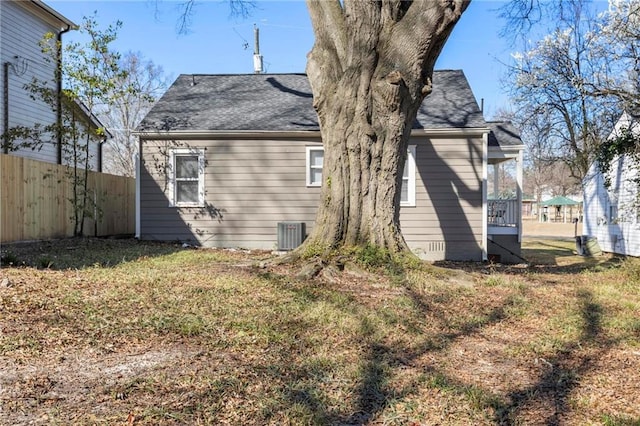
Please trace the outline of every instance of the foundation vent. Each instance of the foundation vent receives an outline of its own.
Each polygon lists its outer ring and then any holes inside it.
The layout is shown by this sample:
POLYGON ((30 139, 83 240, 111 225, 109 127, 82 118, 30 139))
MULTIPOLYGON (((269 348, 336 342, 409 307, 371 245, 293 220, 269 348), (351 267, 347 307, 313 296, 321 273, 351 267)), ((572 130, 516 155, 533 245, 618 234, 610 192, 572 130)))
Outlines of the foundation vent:
POLYGON ((429 252, 444 253, 445 251, 445 242, 443 241, 432 241, 427 243, 427 251, 429 252))

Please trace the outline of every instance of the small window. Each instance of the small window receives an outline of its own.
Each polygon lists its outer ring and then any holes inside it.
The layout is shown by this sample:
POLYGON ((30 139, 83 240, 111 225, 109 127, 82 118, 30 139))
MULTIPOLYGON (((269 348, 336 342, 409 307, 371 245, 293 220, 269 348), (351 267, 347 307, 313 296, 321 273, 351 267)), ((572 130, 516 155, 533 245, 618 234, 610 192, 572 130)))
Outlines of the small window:
MULTIPOLYGON (((403 171, 403 177, 401 191, 401 206, 415 206, 415 192, 416 164, 415 160, 416 146, 411 144, 408 149, 407 159, 403 171)), ((324 151, 322 147, 307 147, 307 173, 306 184, 310 187, 319 187, 322 183, 322 174, 324 151)))
POLYGON ((168 174, 169 178, 170 205, 177 207, 199 207, 204 205, 204 150, 200 149, 176 149, 171 152, 171 167, 168 174))
POLYGON ((618 206, 616 205, 610 205, 609 208, 609 224, 614 224, 618 223, 618 206))
POLYGON ((307 186, 312 187, 317 187, 321 186, 322 182, 322 171, 323 165, 324 151, 322 147, 307 147, 307 173, 306 182, 307 186))
POLYGON ((415 144, 408 147, 408 153, 403 172, 403 177, 401 191, 401 206, 416 206, 415 194, 416 195, 415 189, 416 181, 416 161, 415 163, 416 148, 415 144))

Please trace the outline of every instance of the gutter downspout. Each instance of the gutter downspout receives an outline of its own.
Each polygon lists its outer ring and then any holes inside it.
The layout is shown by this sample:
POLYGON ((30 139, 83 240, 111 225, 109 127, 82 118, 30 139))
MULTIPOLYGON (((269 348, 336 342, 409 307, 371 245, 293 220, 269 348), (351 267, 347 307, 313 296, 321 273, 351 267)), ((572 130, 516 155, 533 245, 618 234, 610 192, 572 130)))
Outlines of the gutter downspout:
POLYGON ((105 136, 98 144, 97 161, 97 172, 102 173, 103 171, 103 145, 107 140, 105 136))
POLYGON ((57 133, 56 137, 57 141, 57 164, 62 164, 62 37, 64 33, 68 32, 72 29, 72 25, 67 25, 67 28, 60 31, 57 35, 57 77, 57 102, 56 109, 57 107, 56 115, 57 133))
POLYGON ((142 140, 143 139, 139 138, 138 147, 138 153, 136 154, 135 189, 135 238, 140 240, 141 236, 141 168, 142 140))
POLYGON ((523 225, 522 205, 523 195, 523 166, 524 155, 523 150, 520 150, 516 159, 517 163, 517 170, 516 174, 517 186, 517 216, 518 224, 518 242, 520 245, 522 241, 523 225))
POLYGON ((482 261, 485 262, 488 260, 488 244, 489 246, 488 237, 488 205, 487 201, 488 193, 488 140, 489 134, 488 132, 483 135, 482 168, 482 261))
MULTIPOLYGON (((3 128, 2 132, 3 134, 7 132, 9 127, 9 72, 10 62, 4 62, 3 65, 3 128)), ((8 155, 9 151, 8 141, 3 138, 2 142, 3 148, 3 153, 8 155)))

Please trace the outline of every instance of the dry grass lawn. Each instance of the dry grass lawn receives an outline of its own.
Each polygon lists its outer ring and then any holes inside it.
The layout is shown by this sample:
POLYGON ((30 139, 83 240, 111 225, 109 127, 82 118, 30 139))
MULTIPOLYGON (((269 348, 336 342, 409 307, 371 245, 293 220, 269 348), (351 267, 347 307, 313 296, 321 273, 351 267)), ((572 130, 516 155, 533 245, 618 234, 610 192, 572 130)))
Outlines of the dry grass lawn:
POLYGON ((221 425, 313 425, 640 425, 640 260, 605 256, 590 260, 573 255, 571 241, 527 241, 525 255, 533 264, 510 266, 464 263, 414 265, 402 274, 388 274, 351 265, 341 273, 302 282, 289 266, 257 267, 269 253, 186 249, 176 245, 143 243, 127 240, 73 240, 3 247, 0 292, 0 425, 221 425))

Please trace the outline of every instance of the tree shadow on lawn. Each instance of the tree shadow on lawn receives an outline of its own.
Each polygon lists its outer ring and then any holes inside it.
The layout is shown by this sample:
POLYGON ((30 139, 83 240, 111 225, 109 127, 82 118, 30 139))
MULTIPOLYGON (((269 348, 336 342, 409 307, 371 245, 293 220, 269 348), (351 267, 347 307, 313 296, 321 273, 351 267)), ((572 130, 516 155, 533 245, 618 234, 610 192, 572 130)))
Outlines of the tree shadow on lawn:
POLYGON ((544 240, 529 241, 523 248, 522 251, 524 257, 531 262, 531 269, 536 272, 542 273, 563 274, 572 274, 579 273, 586 270, 599 269, 601 268, 606 269, 616 267, 620 265, 624 258, 620 256, 612 254, 604 254, 596 256, 584 256, 578 255, 576 249, 574 241, 544 240))
POLYGON ((62 239, 31 242, 2 244, 0 248, 0 268, 23 267, 32 267, 42 269, 62 270, 69 269, 82 269, 90 267, 112 267, 142 258, 162 256, 185 250, 180 244, 148 241, 141 241, 131 238, 122 239, 102 238, 66 238, 62 239))
MULTIPOLYGON (((325 398, 318 394, 321 383, 314 384, 314 379, 304 372, 304 368, 282 353, 281 363, 293 369, 299 369, 298 374, 293 373, 294 382, 288 383, 285 394, 288 400, 289 407, 301 404, 318 424, 361 425, 374 421, 389 406, 417 394, 424 386, 424 375, 445 377, 431 366, 418 366, 423 362, 420 358, 429 353, 441 353, 459 339, 479 333, 485 328, 498 323, 507 317, 507 309, 513 302, 509 300, 491 306, 466 321, 461 321, 451 324, 446 311, 446 307, 433 302, 428 298, 407 288, 405 289, 417 310, 416 315, 435 315, 438 322, 442 322, 441 332, 430 334, 416 334, 416 340, 409 342, 405 345, 396 342, 393 336, 381 335, 368 318, 372 311, 367 310, 358 315, 361 323, 359 336, 353 344, 361 349, 362 356, 358 361, 359 380, 353 390, 355 403, 349 415, 322 402, 325 398), (415 368, 421 372, 399 388, 393 386, 393 379, 407 368, 415 368)), ((299 293, 304 297, 308 297, 308 290, 303 286, 299 288, 292 288, 283 277, 274 274, 269 276, 276 285, 284 286, 283 290, 299 293)), ((336 308, 354 314, 350 309, 350 305, 336 303, 332 298, 321 293, 316 295, 314 301, 332 304, 336 308)), ((470 386, 460 385, 462 393, 469 393, 470 386)), ((452 384, 454 379, 444 379, 452 384)))
MULTIPOLYGON (((352 344, 361 346, 363 355, 359 360, 360 381, 354 390, 356 404, 352 414, 347 415, 323 403, 326 399, 319 395, 320 383, 315 387, 303 371, 293 384, 289 382, 288 405, 303 405, 319 424, 361 425, 377 421, 387 408, 417 394, 427 388, 440 388, 466 399, 474 410, 485 417, 493 415, 489 421, 497 425, 511 425, 520 424, 523 416, 527 418, 533 410, 536 424, 557 425, 563 423, 563 415, 570 410, 568 397, 579 384, 579 378, 593 368, 593 361, 606 354, 617 342, 601 337, 603 308, 588 291, 582 290, 576 293, 582 319, 581 334, 577 339, 556 350, 555 354, 546 360, 547 369, 540 372, 537 381, 529 385, 522 385, 506 394, 501 394, 490 387, 474 385, 431 365, 422 365, 425 355, 446 356, 446 350, 462 339, 481 334, 483 330, 509 318, 509 309, 515 302, 510 298, 494 301, 481 311, 454 325, 448 324, 447 303, 434 302, 433 295, 425 296, 406 288, 407 292, 412 299, 418 315, 431 315, 441 323, 440 332, 424 334, 417 337, 416 341, 403 345, 396 342, 389 344, 389 336, 377 337, 365 315, 361 318, 362 338, 352 344), (407 368, 416 368, 421 372, 398 389, 391 386, 395 377, 407 368), (425 376, 432 383, 424 383, 425 376)), ((294 366, 292 362, 283 354, 282 363, 294 366)), ((317 299, 329 303, 333 303, 330 298, 321 296, 317 299)), ((335 305, 341 310, 349 307, 335 305)))
POLYGON ((558 350, 554 356, 544 361, 548 369, 539 377, 538 381, 530 386, 511 392, 508 396, 507 402, 495 406, 496 412, 495 423, 501 425, 513 425, 522 423, 517 416, 528 408, 534 408, 538 413, 543 412, 544 419, 537 418, 537 424, 552 425, 564 424, 563 415, 570 411, 568 398, 571 393, 579 384, 579 379, 591 369, 594 361, 604 356, 618 342, 601 337, 602 316, 604 312, 603 307, 594 301, 593 295, 589 291, 581 290, 577 295, 580 306, 580 311, 583 323, 580 337, 576 341, 568 343, 558 350))
POLYGON ((607 253, 595 256, 582 256, 577 254, 574 240, 528 240, 522 245, 522 257, 530 263, 524 264, 510 264, 494 263, 438 261, 433 264, 447 269, 462 270, 469 272, 480 272, 486 273, 498 272, 508 274, 528 274, 533 273, 564 274, 574 274, 589 270, 600 270, 619 267, 624 260, 624 256, 607 253))

